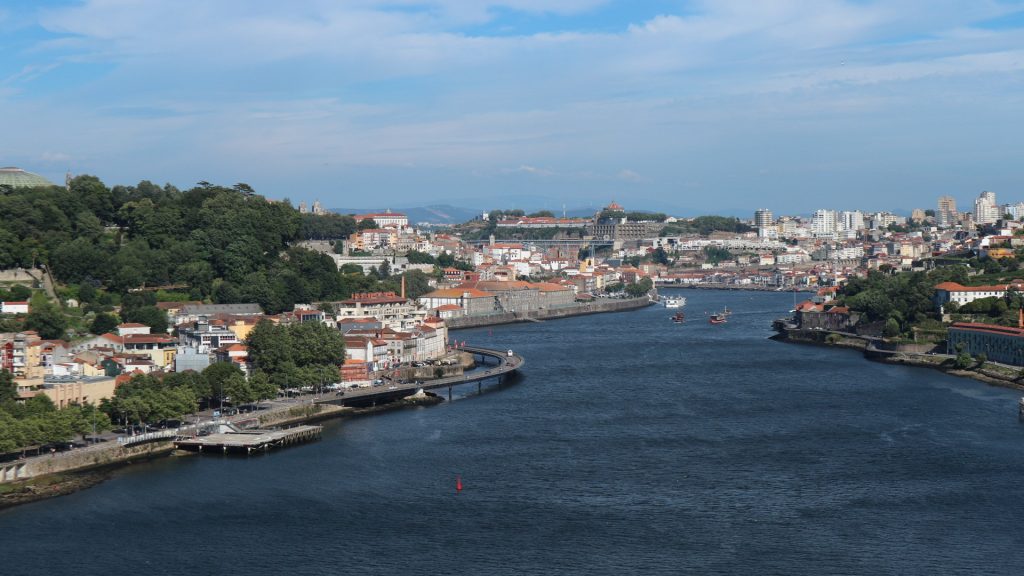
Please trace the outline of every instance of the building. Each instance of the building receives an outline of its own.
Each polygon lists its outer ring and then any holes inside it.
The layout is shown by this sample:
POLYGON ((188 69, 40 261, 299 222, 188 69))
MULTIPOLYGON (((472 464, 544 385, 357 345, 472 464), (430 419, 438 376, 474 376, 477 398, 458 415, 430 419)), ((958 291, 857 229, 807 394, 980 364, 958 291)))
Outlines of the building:
POLYGON ((934 302, 940 309, 948 303, 953 302, 960 306, 979 299, 994 297, 1000 298, 1004 297, 1008 288, 1012 286, 1017 290, 1024 290, 1024 281, 1016 280, 1012 283, 1000 285, 964 286, 955 282, 944 282, 935 286, 934 302))
POLYGON ((0 302, 0 314, 13 314, 11 315, 28 314, 30 311, 30 303, 27 301, 6 301, 4 302, 0 302))
POLYGON ((185 323, 194 322, 202 317, 211 317, 227 315, 236 316, 263 316, 263 309, 258 304, 252 303, 243 303, 241 304, 191 304, 184 306, 180 309, 175 317, 174 324, 177 325, 185 323))
POLYGON ((65 377, 46 377, 38 392, 47 395, 55 406, 62 409, 74 404, 82 405, 87 404, 97 405, 101 400, 113 397, 115 390, 115 378, 108 376, 69 376, 65 377))
POLYGON ((938 201, 938 208, 936 215, 937 225, 941 227, 951 227, 955 225, 959 218, 955 198, 948 196, 941 196, 938 201))
POLYGON ((947 338, 947 354, 957 354, 962 351, 973 356, 984 353, 989 360, 997 362, 1019 366, 1024 365, 1024 323, 1019 322, 1017 327, 1010 327, 979 323, 955 323, 949 328, 947 338))
POLYGON ((15 167, 5 167, 0 169, 0 187, 17 188, 49 187, 56 185, 43 177, 15 167))
POLYGON ((854 231, 864 229, 865 227, 864 214, 860 211, 841 211, 839 214, 839 225, 841 229, 854 231))
POLYGON ((774 225, 774 220, 772 212, 767 209, 763 208, 755 211, 754 218, 754 224, 758 232, 758 235, 763 238, 777 236, 777 229, 774 225))
POLYGON ((917 208, 919 209, 913 209, 910 217, 912 221, 919 223, 923 223, 926 219, 925 210, 917 208))
POLYGON ((391 292, 375 292, 373 293, 357 293, 347 300, 331 303, 335 311, 335 321, 341 323, 355 319, 373 319, 394 330, 405 330, 421 323, 427 314, 426 310, 420 310, 414 301, 391 292))
POLYGON ((178 327, 179 341, 184 346, 197 349, 202 353, 208 354, 212 351, 223 346, 234 344, 239 341, 235 333, 226 327, 223 321, 217 320, 210 320, 204 316, 187 325, 178 327))
POLYGON ((836 231, 836 212, 831 210, 821 209, 815 211, 812 216, 811 229, 812 233, 816 236, 826 236, 833 235, 836 231))
POLYGON ((365 220, 372 220, 381 228, 392 228, 403 229, 409 226, 408 217, 404 214, 387 210, 382 213, 370 213, 357 215, 353 216, 357 224, 365 220))
POLYGON ((987 191, 983 191, 975 201, 975 222, 982 225, 989 224, 993 224, 1001 218, 1002 214, 999 213, 999 207, 996 202, 996 196, 994 192, 987 191))
MULTIPOLYGON (((429 310, 438 310, 442 307, 451 306, 457 306, 461 311, 460 316, 471 316, 493 314, 499 311, 496 294, 472 288, 452 288, 435 290, 418 298, 418 302, 425 308, 429 310)), ((448 309, 443 317, 451 317, 456 316, 448 309)))

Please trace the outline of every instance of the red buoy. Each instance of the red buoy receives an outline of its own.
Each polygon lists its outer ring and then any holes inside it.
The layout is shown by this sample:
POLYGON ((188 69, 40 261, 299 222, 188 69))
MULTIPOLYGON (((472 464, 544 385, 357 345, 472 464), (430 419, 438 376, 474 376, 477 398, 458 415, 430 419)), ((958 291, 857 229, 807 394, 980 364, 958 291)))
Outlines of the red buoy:
POLYGON ((461 480, 461 477, 457 475, 456 482, 456 488, 457 492, 461 492, 463 488, 461 480))

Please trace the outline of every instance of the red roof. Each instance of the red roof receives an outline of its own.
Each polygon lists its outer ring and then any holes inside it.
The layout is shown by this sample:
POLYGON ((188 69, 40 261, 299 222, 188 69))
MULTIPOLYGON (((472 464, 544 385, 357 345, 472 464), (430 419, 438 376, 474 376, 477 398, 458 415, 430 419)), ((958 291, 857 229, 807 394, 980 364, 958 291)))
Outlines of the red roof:
POLYGON ((994 285, 972 286, 964 286, 955 282, 944 282, 935 286, 935 290, 942 290, 950 292, 993 292, 1006 291, 1009 285, 994 285))
POLYGON ((981 323, 958 322, 951 325, 950 329, 958 329, 976 332, 981 332, 1016 337, 1024 337, 1024 329, 1020 328, 981 323))
POLYGON ((147 326, 143 324, 139 323, 123 323, 118 325, 117 324, 117 328, 146 328, 147 326))

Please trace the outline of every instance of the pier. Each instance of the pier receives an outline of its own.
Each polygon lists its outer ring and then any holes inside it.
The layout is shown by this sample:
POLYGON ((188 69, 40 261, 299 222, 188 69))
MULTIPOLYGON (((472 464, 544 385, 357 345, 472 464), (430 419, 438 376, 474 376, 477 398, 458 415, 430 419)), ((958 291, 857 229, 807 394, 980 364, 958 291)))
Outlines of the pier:
POLYGON ((175 447, 182 450, 195 451, 203 453, 243 453, 264 452, 270 449, 312 440, 319 438, 322 431, 322 426, 305 425, 281 430, 244 430, 178 439, 174 443, 175 447))

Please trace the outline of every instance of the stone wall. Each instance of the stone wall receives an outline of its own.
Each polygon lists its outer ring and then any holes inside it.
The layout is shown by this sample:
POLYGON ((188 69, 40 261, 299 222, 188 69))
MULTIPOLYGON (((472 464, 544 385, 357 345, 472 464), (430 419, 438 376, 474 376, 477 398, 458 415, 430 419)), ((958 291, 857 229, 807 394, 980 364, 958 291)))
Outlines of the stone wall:
POLYGON ((452 318, 446 320, 449 329, 467 328, 530 321, 554 319, 589 314, 634 310, 648 306, 653 303, 647 297, 633 299, 601 301, 550 309, 537 310, 526 313, 504 313, 481 316, 467 316, 452 318))
POLYGON ((29 479, 47 475, 70 471, 80 471, 140 459, 145 459, 169 453, 173 450, 173 441, 160 441, 126 447, 112 442, 107 444, 65 452, 48 456, 33 457, 22 461, 9 462, 0 464, 0 483, 29 479))

